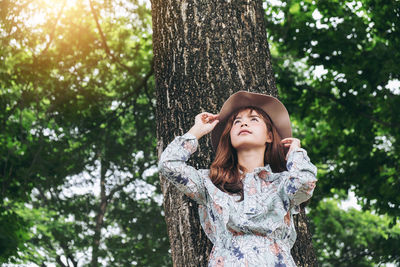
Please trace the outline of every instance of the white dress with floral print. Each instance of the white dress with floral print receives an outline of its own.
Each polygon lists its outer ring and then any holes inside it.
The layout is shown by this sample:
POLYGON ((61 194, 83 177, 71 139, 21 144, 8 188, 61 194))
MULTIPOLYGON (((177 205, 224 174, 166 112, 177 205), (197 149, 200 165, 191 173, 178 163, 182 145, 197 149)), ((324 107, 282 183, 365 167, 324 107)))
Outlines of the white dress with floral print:
POLYGON ((289 154, 287 162, 287 171, 279 173, 273 173, 268 165, 254 169, 253 173, 247 173, 243 180, 244 200, 239 202, 240 196, 227 194, 216 187, 210 179, 208 169, 196 169, 186 164, 191 154, 195 152, 198 146, 198 141, 194 135, 187 133, 175 138, 162 153, 159 162, 159 170, 162 175, 170 180, 180 190, 199 204, 199 212, 201 225, 207 235, 214 245, 209 260, 209 266, 239 267, 244 266, 264 266, 283 267, 295 266, 290 251, 296 239, 296 233, 291 215, 298 213, 298 205, 311 197, 316 183, 316 167, 311 163, 306 151, 300 147, 289 154))

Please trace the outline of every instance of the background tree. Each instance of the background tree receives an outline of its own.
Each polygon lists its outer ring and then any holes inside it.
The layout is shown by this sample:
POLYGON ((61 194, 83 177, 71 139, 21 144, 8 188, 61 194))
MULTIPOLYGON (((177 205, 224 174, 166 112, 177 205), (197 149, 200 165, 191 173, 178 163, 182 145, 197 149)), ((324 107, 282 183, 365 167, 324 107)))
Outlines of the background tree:
POLYGON ((340 204, 337 200, 329 200, 319 203, 318 207, 311 210, 310 216, 313 220, 316 229, 313 238, 316 249, 319 253, 319 258, 320 266, 341 266, 345 267, 356 266, 378 266, 388 262, 395 264, 399 262, 398 249, 400 242, 400 227, 395 227, 391 226, 391 216, 378 216, 368 211, 363 212, 352 208, 345 212, 339 208, 340 204))
MULTIPOLYGON (((235 91, 244 90, 267 93, 276 96, 277 92, 273 72, 271 66, 262 5, 262 1, 214 2, 205 4, 201 1, 156 1, 152 0, 153 28, 153 43, 157 98, 157 129, 159 144, 158 149, 160 153, 177 135, 181 135, 192 126, 194 117, 202 111, 217 113, 225 100, 235 91)), ((211 245, 201 228, 197 214, 197 205, 191 201, 166 180, 161 179, 164 197, 164 204, 174 266, 206 266, 211 245)), ((296 226, 298 233, 298 238, 292 253, 298 266, 315 266, 316 262, 303 210, 302 216, 296 218, 296 226)), ((207 168, 211 162, 212 154, 209 137, 199 143, 201 150, 191 164, 198 168, 207 168)))
POLYGON ((267 21, 272 47, 272 57, 276 72, 280 95, 294 120, 295 132, 310 149, 310 157, 319 161, 319 182, 310 205, 323 213, 311 212, 319 261, 325 266, 374 266, 389 262, 399 264, 400 258, 391 248, 398 246, 399 239, 400 183, 399 174, 400 115, 395 111, 400 102, 399 65, 395 63, 400 59, 400 3, 395 1, 367 1, 281 1, 267 6, 267 21), (346 199, 350 191, 354 192, 364 213, 334 209, 324 201, 316 201, 325 198, 346 199), (358 238, 358 234, 363 232, 363 227, 370 230, 368 235, 363 239, 358 238), (348 219, 355 214, 358 221, 348 219), (336 222, 324 225, 331 218, 336 222), (377 244, 381 244, 383 249, 378 249, 377 244), (353 235, 352 243, 347 239, 353 235), (342 262, 335 261, 341 258, 342 262))
POLYGON ((13 262, 20 263, 27 262, 45 265, 52 263, 62 266, 89 264, 93 266, 105 265, 124 266, 135 264, 150 266, 168 265, 169 259, 166 232, 163 224, 152 225, 153 220, 162 221, 161 206, 151 196, 155 190, 146 193, 149 183, 157 185, 153 169, 157 159, 153 149, 155 142, 152 94, 151 33, 149 10, 135 2, 121 1, 1 1, 1 8, 1 125, 0 130, 1 208, 0 233, 2 262, 14 254, 13 262), (162 255, 153 259, 151 255, 156 252, 162 255))
MULTIPOLYGON (((282 21, 268 20, 271 37, 274 41, 278 81, 284 99, 295 117, 301 120, 301 133, 308 145, 313 144, 312 155, 324 162, 326 172, 320 181, 318 192, 325 197, 333 194, 331 187, 348 191, 352 185, 357 196, 366 199, 365 208, 372 207, 381 213, 388 213, 395 217, 399 217, 400 197, 397 193, 400 186, 398 175, 400 161, 398 156, 400 133, 400 115, 394 111, 399 102, 399 92, 392 84, 396 83, 399 89, 400 66, 394 63, 399 59, 400 29, 400 3, 391 1, 367 1, 357 2, 345 1, 340 5, 330 1, 306 2, 293 1, 283 2, 279 10, 286 19, 282 21), (314 74, 316 69, 320 70, 319 75, 314 74)), ((271 7, 268 12, 274 12, 277 7, 271 7)))

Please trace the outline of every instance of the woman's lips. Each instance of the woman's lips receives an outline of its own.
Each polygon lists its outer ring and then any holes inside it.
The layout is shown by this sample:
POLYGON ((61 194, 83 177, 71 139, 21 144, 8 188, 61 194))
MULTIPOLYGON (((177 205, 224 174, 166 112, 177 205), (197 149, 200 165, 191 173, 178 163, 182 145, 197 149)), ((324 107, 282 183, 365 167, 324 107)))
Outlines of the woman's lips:
POLYGON ((242 135, 240 134, 245 133, 251 134, 251 132, 247 130, 243 130, 241 131, 240 131, 238 135, 242 135))

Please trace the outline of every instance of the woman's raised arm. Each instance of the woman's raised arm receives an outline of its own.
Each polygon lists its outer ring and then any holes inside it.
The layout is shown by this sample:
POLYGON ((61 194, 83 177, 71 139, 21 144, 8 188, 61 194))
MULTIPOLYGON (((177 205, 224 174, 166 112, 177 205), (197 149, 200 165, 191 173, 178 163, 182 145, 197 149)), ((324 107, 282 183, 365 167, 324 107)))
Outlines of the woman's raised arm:
POLYGON ((159 160, 158 167, 160 174, 161 174, 168 179, 181 191, 200 204, 205 204, 206 198, 203 177, 204 175, 201 170, 198 170, 193 167, 186 164, 187 161, 193 153, 197 150, 198 144, 198 139, 212 130, 218 122, 217 117, 219 116, 204 112, 197 115, 195 119, 195 125, 185 134, 181 136, 177 136, 166 148, 161 155, 159 160))
POLYGON ((287 154, 287 172, 283 172, 284 178, 280 186, 279 191, 283 199, 289 198, 288 199, 292 205, 298 205, 307 200, 312 196, 317 180, 316 178, 317 172, 317 168, 311 163, 306 151, 300 147, 300 140, 295 138, 287 138, 282 140, 282 142, 286 147, 290 146, 289 152, 287 154))

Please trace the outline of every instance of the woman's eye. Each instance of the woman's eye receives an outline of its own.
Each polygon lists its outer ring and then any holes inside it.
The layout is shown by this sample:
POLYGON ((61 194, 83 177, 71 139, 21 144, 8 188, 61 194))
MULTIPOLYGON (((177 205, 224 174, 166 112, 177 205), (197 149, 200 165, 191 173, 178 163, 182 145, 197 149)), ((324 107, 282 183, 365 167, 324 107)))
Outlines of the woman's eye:
POLYGON ((258 121, 258 119, 256 118, 252 118, 252 120, 258 121))
POLYGON ((237 120, 236 121, 235 120, 233 124, 236 124, 241 121, 237 120))

